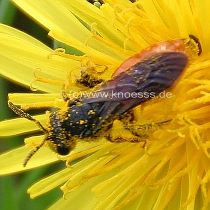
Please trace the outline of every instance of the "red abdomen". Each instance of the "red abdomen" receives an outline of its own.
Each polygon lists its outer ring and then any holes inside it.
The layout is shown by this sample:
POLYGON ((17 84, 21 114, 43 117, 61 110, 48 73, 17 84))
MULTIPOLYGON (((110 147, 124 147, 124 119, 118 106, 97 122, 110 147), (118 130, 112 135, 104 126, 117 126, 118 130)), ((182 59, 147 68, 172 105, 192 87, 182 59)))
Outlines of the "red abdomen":
POLYGON ((181 52, 186 53, 186 47, 184 43, 184 39, 178 39, 180 40, 176 40, 168 41, 156 44, 148 48, 147 48, 139 53, 138 53, 124 61, 116 70, 113 75, 113 77, 119 75, 120 73, 125 71, 137 63, 154 55, 158 53, 171 52, 181 52))

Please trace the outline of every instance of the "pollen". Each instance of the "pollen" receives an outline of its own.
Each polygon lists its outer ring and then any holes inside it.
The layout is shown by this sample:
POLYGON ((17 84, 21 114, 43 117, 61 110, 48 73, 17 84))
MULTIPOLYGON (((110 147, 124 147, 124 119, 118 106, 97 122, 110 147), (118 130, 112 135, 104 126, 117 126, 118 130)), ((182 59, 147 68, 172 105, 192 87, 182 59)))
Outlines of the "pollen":
POLYGON ((88 123, 87 122, 87 120, 80 120, 79 123, 81 125, 88 123))
POLYGON ((94 115, 96 112, 93 110, 89 110, 88 113, 88 115, 94 115))

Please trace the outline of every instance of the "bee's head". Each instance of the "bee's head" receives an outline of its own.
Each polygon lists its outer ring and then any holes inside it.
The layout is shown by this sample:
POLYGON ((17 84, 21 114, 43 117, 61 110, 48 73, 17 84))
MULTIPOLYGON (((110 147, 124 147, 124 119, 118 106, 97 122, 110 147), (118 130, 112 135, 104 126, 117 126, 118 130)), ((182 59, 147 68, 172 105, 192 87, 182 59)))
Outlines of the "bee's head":
POLYGON ((64 144, 59 144, 61 145, 57 145, 56 150, 59 155, 68 155, 70 153, 71 149, 72 148, 68 148, 70 147, 64 144))
POLYGON ((50 130, 50 132, 47 137, 46 140, 47 143, 52 150, 58 154, 63 156, 68 155, 75 146, 75 141, 71 139, 67 130, 66 132, 63 128, 62 130, 59 126, 59 128, 53 129, 50 130), (54 132, 57 131, 59 132, 54 132))
POLYGON ((45 132, 45 137, 42 142, 41 144, 36 147, 29 153, 24 162, 23 165, 26 166, 28 162, 31 158, 45 143, 56 153, 63 156, 68 155, 75 146, 75 141, 69 139, 68 132, 56 133, 54 132, 53 134, 52 130, 47 131, 49 132, 45 132))
POLYGON ((46 139, 47 144, 49 145, 51 149, 60 155, 68 155, 70 152, 75 146, 75 142, 72 138, 68 130, 65 129, 63 125, 63 121, 61 115, 60 115, 58 110, 54 110, 49 117, 50 121, 49 120, 48 133, 46 139))

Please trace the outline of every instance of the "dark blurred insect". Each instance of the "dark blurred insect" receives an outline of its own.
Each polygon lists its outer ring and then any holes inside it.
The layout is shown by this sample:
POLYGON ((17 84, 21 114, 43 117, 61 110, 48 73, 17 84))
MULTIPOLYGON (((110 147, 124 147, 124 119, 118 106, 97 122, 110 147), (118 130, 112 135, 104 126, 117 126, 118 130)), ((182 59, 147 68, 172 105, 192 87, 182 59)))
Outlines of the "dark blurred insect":
POLYGON ((88 140, 88 137, 93 137, 103 133, 109 129, 115 119, 119 119, 131 109, 136 106, 152 98, 172 86, 182 73, 188 62, 188 57, 184 40, 176 40, 162 43, 153 46, 126 60, 116 71, 112 79, 101 84, 97 89, 87 96, 83 95, 82 97, 71 100, 64 93, 64 99, 67 105, 65 111, 57 109, 51 112, 49 119, 49 126, 45 128, 35 119, 27 113, 10 102, 8 103, 10 108, 21 117, 27 118, 29 120, 34 121, 45 134, 43 142, 39 145, 29 154, 24 163, 25 166, 34 153, 46 142, 57 153, 61 155, 67 155, 75 146, 78 139, 88 140), (134 95, 139 95, 146 92, 149 97, 131 97, 134 95))
POLYGON ((94 5, 98 7, 99 7, 104 3, 103 0, 89 0, 87 1, 94 5))

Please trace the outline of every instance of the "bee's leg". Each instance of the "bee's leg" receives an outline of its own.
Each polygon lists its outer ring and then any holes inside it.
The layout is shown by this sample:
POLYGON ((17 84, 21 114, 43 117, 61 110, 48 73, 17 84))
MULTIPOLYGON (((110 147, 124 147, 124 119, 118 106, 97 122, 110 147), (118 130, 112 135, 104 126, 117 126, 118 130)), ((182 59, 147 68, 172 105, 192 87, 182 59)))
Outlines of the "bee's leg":
POLYGON ((164 121, 154 123, 150 123, 140 124, 130 123, 125 125, 125 129, 126 127, 136 138, 135 137, 133 143, 143 142, 142 148, 146 148, 149 137, 159 128, 162 126, 166 125, 167 123, 171 121, 172 120, 166 120, 164 121))
POLYGON ((133 110, 131 110, 133 109, 129 110, 121 115, 120 114, 119 118, 123 123, 124 124, 128 124, 133 122, 134 120, 135 119, 133 110))
POLYGON ((92 74, 87 72, 88 71, 82 70, 81 71, 81 78, 76 80, 76 82, 80 84, 89 88, 92 88, 99 84, 103 82, 103 80, 96 77, 92 74))
POLYGON ((143 141, 137 136, 136 136, 129 130, 125 127, 123 122, 119 120, 115 120, 109 132, 106 136, 108 140, 115 143, 126 142, 134 142, 132 143, 143 141))
POLYGON ((115 120, 109 134, 107 135, 107 139, 112 142, 116 143, 125 142, 138 143, 142 143, 142 147, 144 148, 146 147, 149 136, 159 128, 159 127, 164 125, 171 121, 172 120, 166 120, 161 122, 153 123, 140 124, 140 125, 128 122, 129 121, 123 121, 115 120))
POLYGON ((66 91, 63 89, 61 93, 63 100, 67 102, 67 101, 71 100, 70 99, 66 91))
POLYGON ((159 128, 162 126, 163 126, 169 123, 172 120, 165 120, 165 121, 149 123, 141 124, 133 124, 135 123, 125 125, 125 126, 129 131, 136 136, 140 137, 138 138, 146 139, 154 132, 159 128))

